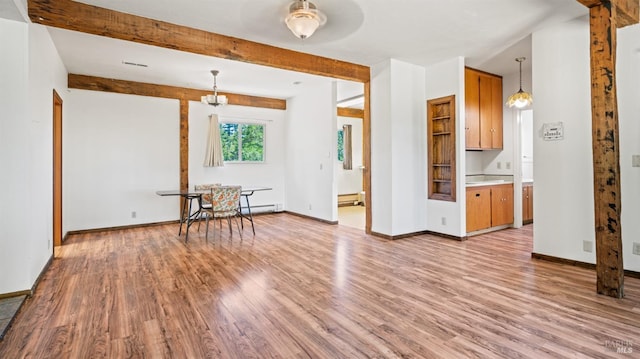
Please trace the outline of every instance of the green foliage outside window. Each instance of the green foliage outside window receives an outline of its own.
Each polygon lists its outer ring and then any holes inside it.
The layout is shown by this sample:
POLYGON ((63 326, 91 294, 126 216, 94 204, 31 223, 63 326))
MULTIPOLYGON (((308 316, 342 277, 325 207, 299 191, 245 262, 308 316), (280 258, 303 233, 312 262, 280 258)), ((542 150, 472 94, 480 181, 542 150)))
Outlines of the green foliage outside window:
POLYGON ((344 134, 343 130, 338 130, 337 141, 337 150, 338 160, 340 161, 344 161, 344 134))
POLYGON ((241 126, 242 146, 242 150, 241 152, 243 161, 257 161, 259 162, 264 161, 263 147, 264 143, 264 125, 244 124, 241 126))
POLYGON ((223 153, 224 161, 229 162, 264 162, 264 125, 254 124, 220 123, 220 131, 223 153))

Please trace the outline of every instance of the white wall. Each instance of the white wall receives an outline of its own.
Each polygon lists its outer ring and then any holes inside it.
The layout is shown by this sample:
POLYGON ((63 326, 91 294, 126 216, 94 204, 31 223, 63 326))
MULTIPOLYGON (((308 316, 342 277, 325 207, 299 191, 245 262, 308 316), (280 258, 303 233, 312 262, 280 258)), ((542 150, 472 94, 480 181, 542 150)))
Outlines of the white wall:
POLYGON ((533 167, 534 160, 533 153, 533 139, 535 135, 533 127, 533 110, 526 110, 521 112, 521 171, 522 179, 527 179, 529 180, 534 178, 533 167))
POLYGON ((425 95, 425 69, 422 67, 392 59, 391 64, 391 103, 392 115, 389 119, 392 126, 392 174, 393 178, 391 190, 392 194, 393 222, 392 235, 398 235, 422 231, 426 229, 427 208, 425 200, 427 196, 426 108, 425 95))
POLYGON ((338 161, 337 155, 334 155, 335 163, 335 169, 338 194, 353 194, 363 191, 363 172, 361 168, 363 165, 363 135, 362 119, 347 117, 337 117, 337 130, 341 130, 346 123, 352 125, 352 170, 344 170, 342 161, 338 161))
POLYGON ((329 221, 337 221, 337 186, 334 180, 334 159, 337 143, 336 85, 334 81, 326 80, 321 82, 310 84, 305 83, 298 85, 300 90, 296 96, 287 100, 287 117, 285 127, 284 146, 286 150, 285 159, 285 210, 329 221))
MULTIPOLYGON (((595 263, 595 250, 591 253, 582 251, 582 241, 595 241, 594 220, 590 80, 589 47, 589 25, 586 17, 533 33, 534 64, 533 73, 535 100, 534 132, 539 132, 543 123, 560 121, 564 122, 564 141, 543 141, 538 133, 534 138, 535 180, 534 202, 535 208, 534 235, 534 252, 591 263, 595 263)), ((637 236, 640 231, 640 224, 637 219, 640 212, 640 169, 631 167, 631 154, 640 154, 640 124, 637 120, 640 107, 638 100, 640 96, 640 59, 637 52, 640 47, 640 26, 634 25, 619 30, 617 53, 617 84, 620 140, 623 259, 625 269, 640 271, 640 256, 632 254, 633 242, 639 242, 637 236)))
POLYGON ((426 208, 426 135, 425 68, 392 59, 372 67, 371 117, 372 125, 372 231, 388 235, 401 235, 425 230, 427 213, 426 208))
MULTIPOLYGON (((456 108, 456 179, 457 183, 456 190, 456 202, 432 200, 427 201, 428 210, 427 225, 428 230, 458 237, 466 236, 466 213, 465 167, 466 169, 464 118, 464 60, 461 56, 426 68, 426 100, 455 94, 456 108), (444 217, 446 224, 441 224, 444 217)), ((425 178, 425 189, 426 187, 426 176, 425 178)), ((426 123, 426 116, 424 122, 426 123)))
POLYGON ((392 209, 390 205, 392 197, 392 161, 391 157, 392 145, 392 124, 391 120, 392 114, 390 97, 392 96, 391 87, 391 70, 390 61, 386 61, 371 67, 370 115, 371 127, 371 217, 372 232, 392 235, 392 209))
MULTIPOLYGON (((198 102, 190 102, 189 117, 189 183, 191 189, 196 184, 209 183, 238 184, 245 187, 250 186, 266 186, 273 190, 256 192, 250 199, 252 206, 284 204, 284 172, 285 164, 284 133, 286 117, 286 111, 251 107, 229 105, 214 109, 212 106, 202 104, 198 102), (217 112, 220 123, 225 121, 261 124, 265 126, 265 163, 228 163, 221 167, 203 167, 209 126, 209 115, 217 112)), ((253 212, 264 211, 273 211, 274 207, 255 208, 253 212)))
POLYGON ((179 200, 175 197, 160 197, 154 192, 179 188, 179 100, 81 90, 69 90, 64 104, 65 112, 63 131, 63 219, 65 231, 100 228, 175 220, 179 218, 179 200), (136 211, 136 218, 132 218, 132 211, 136 211))
POLYGON ((3 54, 0 58, 0 102, 3 113, 0 119, 0 157, 3 169, 0 178, 0 185, 7 190, 0 192, 0 264, 0 273, 12 273, 0 276, 0 293, 13 292, 30 288, 29 273, 21 265, 27 261, 31 245, 28 233, 30 227, 24 214, 25 206, 25 197, 30 204, 31 194, 29 190, 29 182, 24 180, 29 178, 29 161, 30 155, 29 136, 30 124, 27 105, 28 85, 28 26, 23 23, 0 19, 0 42, 3 48, 3 54))
POLYGON ((0 41, 4 53, 0 58, 0 106, 3 112, 0 122, 0 163, 3 169, 0 183, 6 190, 0 196, 0 273, 11 273, 0 277, 0 293, 10 293, 30 289, 52 254, 52 146, 53 88, 65 99, 63 90, 66 86, 66 72, 45 27, 0 19, 0 41))
POLYGON ((466 171, 465 175, 483 175, 484 173, 483 152, 481 151, 465 151, 465 158, 466 162, 465 166, 466 171))
POLYGON ((640 124, 638 120, 640 112, 640 69, 640 24, 618 29, 617 75, 620 141, 620 145, 622 208, 622 230, 624 267, 629 270, 640 271, 640 256, 632 254, 633 243, 640 243, 640 223, 638 219, 640 215, 640 168, 631 166, 631 155, 640 155, 640 124))

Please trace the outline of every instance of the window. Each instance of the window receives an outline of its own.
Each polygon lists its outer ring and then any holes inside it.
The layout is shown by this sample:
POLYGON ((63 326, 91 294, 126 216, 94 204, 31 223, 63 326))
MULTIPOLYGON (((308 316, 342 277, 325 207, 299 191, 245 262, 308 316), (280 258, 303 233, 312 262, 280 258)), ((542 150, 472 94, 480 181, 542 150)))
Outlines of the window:
POLYGON ((220 123, 220 131, 224 161, 227 162, 264 162, 264 125, 258 124, 232 123, 220 123))

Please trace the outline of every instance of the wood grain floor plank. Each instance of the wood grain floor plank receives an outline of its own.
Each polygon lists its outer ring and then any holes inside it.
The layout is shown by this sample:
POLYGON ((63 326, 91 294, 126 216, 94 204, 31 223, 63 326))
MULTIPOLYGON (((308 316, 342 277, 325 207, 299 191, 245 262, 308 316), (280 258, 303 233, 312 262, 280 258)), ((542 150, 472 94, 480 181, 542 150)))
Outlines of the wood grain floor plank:
POLYGON ((67 240, 31 298, 26 301, 0 346, 0 358, 34 357, 39 358, 361 358, 616 358, 615 343, 626 343, 635 350, 624 357, 639 357, 640 347, 640 279, 625 278, 625 298, 619 300, 595 294, 595 271, 531 258, 532 225, 476 236, 463 243, 427 234, 391 241, 369 236, 354 228, 325 224, 286 214, 256 216, 256 236, 245 230, 243 238, 218 229, 215 238, 204 239, 204 230, 191 232, 188 244, 177 233, 177 224, 73 235, 67 240))

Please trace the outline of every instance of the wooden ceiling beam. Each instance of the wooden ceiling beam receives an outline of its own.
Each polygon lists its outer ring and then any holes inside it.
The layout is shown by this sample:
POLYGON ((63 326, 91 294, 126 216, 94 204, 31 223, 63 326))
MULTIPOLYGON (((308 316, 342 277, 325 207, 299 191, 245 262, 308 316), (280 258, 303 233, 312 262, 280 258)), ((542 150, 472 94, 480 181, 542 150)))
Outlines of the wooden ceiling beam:
MULTIPOLYGON (((146 83, 105 78, 92 76, 73 74, 68 74, 68 86, 69 88, 127 94, 193 101, 199 102, 202 96, 209 95, 212 91, 146 83)), ((228 104, 282 110, 286 110, 286 100, 264 97, 253 96, 230 93, 219 92, 219 95, 226 95, 228 99, 228 104)))
POLYGON ((176 50, 294 71, 359 82, 367 82, 370 78, 370 67, 285 49, 250 41, 138 16, 68 0, 28 0, 28 13, 32 22, 44 25, 119 39, 176 50))
POLYGON ((617 27, 618 28, 636 24, 640 21, 640 2, 637 0, 576 0, 580 3, 589 8, 601 5, 608 6, 615 6, 616 10, 615 19, 617 27))
POLYGON ((337 116, 348 117, 364 119, 364 110, 360 109, 342 107, 338 107, 337 110, 337 116))

